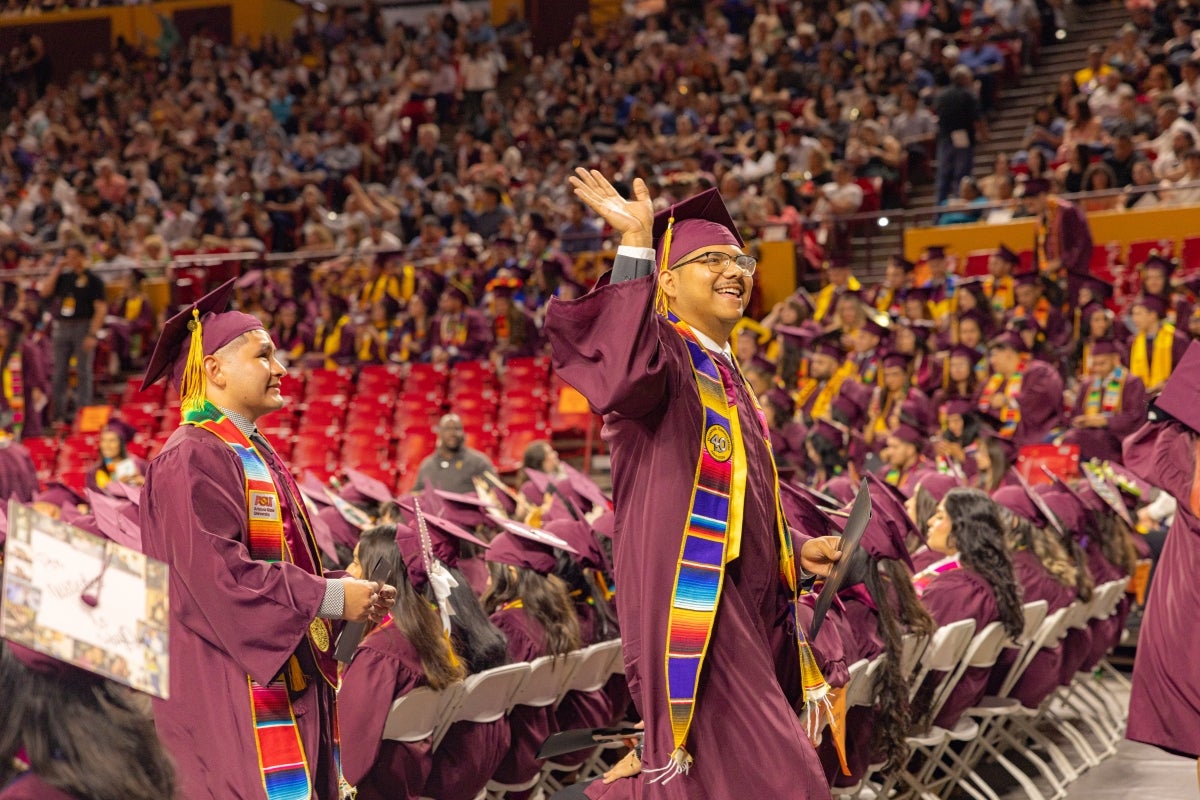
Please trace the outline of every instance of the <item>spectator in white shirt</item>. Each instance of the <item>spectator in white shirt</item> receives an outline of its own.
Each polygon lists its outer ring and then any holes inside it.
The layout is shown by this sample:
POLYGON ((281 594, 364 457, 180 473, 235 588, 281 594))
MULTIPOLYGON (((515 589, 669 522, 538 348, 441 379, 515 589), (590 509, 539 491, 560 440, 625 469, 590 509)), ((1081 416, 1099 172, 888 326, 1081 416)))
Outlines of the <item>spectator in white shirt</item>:
POLYGON ((1185 171, 1184 156, 1195 147, 1196 143, 1191 134, 1185 130, 1177 130, 1172 139, 1172 149, 1168 154, 1157 157, 1153 164, 1153 171, 1157 178, 1170 181, 1177 180, 1185 171))
POLYGON ((1088 97, 1088 104, 1094 116, 1098 116, 1106 127, 1110 127, 1119 114, 1119 102, 1121 94, 1125 92, 1133 93, 1132 87, 1123 83, 1119 72, 1113 71, 1104 75, 1100 84, 1088 97))
POLYGON ((1181 111, 1190 108, 1195 108, 1200 105, 1200 60, 1193 58, 1183 63, 1181 67, 1181 81, 1172 89, 1172 95, 1179 104, 1181 111))
POLYGON ((1164 191, 1166 201, 1172 205, 1191 205, 1200 204, 1200 150, 1192 149, 1186 153, 1184 159, 1185 169, 1180 178, 1170 183, 1170 188, 1164 191))
POLYGON ((834 180, 822 186, 822 197, 816 208, 817 214, 826 214, 845 215, 857 213, 863 204, 864 196, 863 189, 854 182, 853 175, 848 165, 843 160, 834 164, 833 173, 834 180))

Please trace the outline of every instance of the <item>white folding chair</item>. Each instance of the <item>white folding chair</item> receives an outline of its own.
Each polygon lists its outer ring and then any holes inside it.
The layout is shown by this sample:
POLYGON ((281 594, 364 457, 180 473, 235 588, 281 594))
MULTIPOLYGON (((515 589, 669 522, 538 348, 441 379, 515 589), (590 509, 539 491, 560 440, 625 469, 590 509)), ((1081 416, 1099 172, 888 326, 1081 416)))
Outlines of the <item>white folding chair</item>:
POLYGON ((530 664, 522 662, 502 666, 469 676, 463 681, 463 689, 458 702, 445 716, 435 735, 434 748, 439 745, 451 726, 456 722, 489 723, 501 719, 511 706, 511 699, 530 673, 530 664))
MULTIPOLYGON (((531 661, 529 673, 513 695, 510 701, 509 710, 521 706, 540 708, 551 706, 556 702, 582 657, 582 651, 574 651, 563 656, 543 656, 531 661)), ((540 771, 529 780, 518 784, 506 784, 490 779, 487 786, 487 796, 495 800, 503 798, 510 792, 526 791, 535 787, 540 782, 542 775, 540 771)))
MULTIPOLYGON (((619 640, 611 640, 590 645, 580 650, 578 663, 566 681, 555 704, 556 709, 570 692, 590 693, 603 689, 612 673, 614 660, 621 660, 621 644, 619 640)), ((587 777, 586 769, 594 752, 581 764, 567 764, 550 761, 544 762, 542 773, 542 788, 548 792, 557 791, 564 787, 554 773, 581 773, 581 779, 587 777)), ((622 743, 614 743, 605 747, 612 748, 623 747, 622 743)))
POLYGON ((458 682, 440 691, 424 687, 416 689, 393 702, 386 721, 382 737, 385 740, 403 742, 418 742, 427 739, 432 739, 440 721, 444 717, 446 710, 454 705, 463 690, 462 682, 458 682))

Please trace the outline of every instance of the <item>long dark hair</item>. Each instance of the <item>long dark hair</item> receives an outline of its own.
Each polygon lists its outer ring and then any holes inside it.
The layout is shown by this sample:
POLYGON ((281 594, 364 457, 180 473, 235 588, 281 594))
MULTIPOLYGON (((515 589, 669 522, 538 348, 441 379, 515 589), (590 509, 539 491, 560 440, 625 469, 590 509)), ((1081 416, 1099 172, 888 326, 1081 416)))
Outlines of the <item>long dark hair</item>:
POLYGON ((175 770, 155 731, 153 721, 143 702, 130 690, 108 680, 77 675, 46 675, 26 668, 0 642, 0 697, 5 698, 6 710, 0 717, 0 786, 15 777, 14 758, 23 746, 33 773, 61 791, 90 800, 168 800, 175 795, 175 770))
POLYGON ((918 485, 915 495, 915 513, 916 517, 914 521, 922 536, 927 538, 928 532, 928 520, 933 517, 937 510, 938 500, 922 485, 918 485))
POLYGON ((888 774, 904 766, 909 756, 905 738, 912 728, 909 676, 902 671, 903 635, 907 632, 918 635, 931 635, 937 626, 920 602, 913 586, 911 573, 903 562, 892 559, 874 559, 861 548, 853 556, 847 580, 849 584, 863 583, 877 608, 877 630, 884 644, 884 657, 880 667, 878 690, 878 712, 872 736, 872 750, 887 757, 883 771, 888 774))
POLYGON ((1123 570, 1127 574, 1132 574, 1136 566, 1137 556, 1129 527, 1119 516, 1106 510, 1091 512, 1089 528, 1098 540, 1101 551, 1107 561, 1123 570))
POLYGON ((553 575, 542 575, 532 569, 493 562, 489 564, 491 583, 482 600, 485 610, 491 614, 506 603, 520 599, 525 611, 543 627, 547 655, 564 655, 581 647, 580 627, 565 584, 561 579, 553 575))
POLYGON ((620 633, 615 612, 597 579, 596 570, 582 567, 575 559, 563 551, 558 551, 554 573, 565 583, 571 598, 576 606, 585 604, 592 607, 595 618, 595 641, 605 641, 619 637, 620 633))
POLYGON ((371 576, 396 588, 397 596, 392 612, 393 623, 417 652, 429 686, 434 689, 442 689, 465 676, 465 669, 452 649, 443 631, 440 616, 424 598, 419 595, 410 583, 404 559, 396 543, 396 525, 388 524, 368 529, 361 534, 358 546, 358 559, 360 564, 380 565, 380 571, 371 576))
POLYGON ((999 440, 990 436, 984 436, 979 439, 978 446, 987 448, 990 465, 987 474, 987 485, 978 487, 990 493, 999 488, 1011 465, 1007 453, 999 440))
POLYGON ((997 510, 997 506, 984 491, 959 487, 950 490, 942 502, 951 522, 950 543, 955 547, 962 565, 980 574, 988 581, 997 603, 1000 621, 1008 634, 1014 638, 1020 637, 1024 627, 1024 615, 1020 589, 1015 580, 1012 563, 1005 545, 1005 530, 997 510))
MULTIPOLYGON (((451 590, 450 601, 455 613, 451 617, 451 639, 455 651, 463 661, 469 674, 474 674, 507 664, 509 660, 506 635, 492 623, 466 577, 458 567, 446 567, 457 583, 451 590)), ((426 600, 433 602, 432 588, 427 585, 425 589, 426 600)))

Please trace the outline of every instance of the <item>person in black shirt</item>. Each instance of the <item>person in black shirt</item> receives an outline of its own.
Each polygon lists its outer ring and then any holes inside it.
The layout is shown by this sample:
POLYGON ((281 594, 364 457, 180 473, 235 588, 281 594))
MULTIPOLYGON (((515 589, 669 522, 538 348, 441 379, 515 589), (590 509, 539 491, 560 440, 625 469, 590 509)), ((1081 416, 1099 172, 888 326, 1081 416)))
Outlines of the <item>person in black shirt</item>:
POLYGON ((93 362, 99 332, 104 323, 108 308, 103 281, 87 268, 86 249, 81 243, 69 244, 62 258, 57 261, 49 276, 40 285, 42 298, 53 299, 56 310, 52 339, 53 367, 52 390, 56 417, 66 421, 71 419, 67 394, 67 381, 71 359, 75 357, 77 372, 77 408, 93 403, 93 362))
POLYGON ((938 118, 937 147, 936 202, 939 206, 948 198, 964 176, 971 175, 977 134, 986 134, 986 123, 981 111, 979 100, 971 87, 973 76, 970 68, 959 65, 951 70, 952 85, 937 96, 935 113, 938 118))

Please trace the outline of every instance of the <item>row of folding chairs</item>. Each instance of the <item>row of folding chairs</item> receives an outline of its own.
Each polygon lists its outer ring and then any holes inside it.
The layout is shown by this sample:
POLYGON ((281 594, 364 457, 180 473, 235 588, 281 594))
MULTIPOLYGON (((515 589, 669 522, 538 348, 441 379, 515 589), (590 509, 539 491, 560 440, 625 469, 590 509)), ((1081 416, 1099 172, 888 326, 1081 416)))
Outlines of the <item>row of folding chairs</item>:
MULTIPOLYGON (((941 626, 931 637, 905 636, 901 669, 909 678, 913 702, 929 676, 939 676, 931 692, 928 719, 935 719, 969 668, 994 668, 1005 648, 1015 650, 1015 657, 996 695, 986 697, 976 706, 966 710, 952 729, 933 725, 906 737, 910 755, 904 768, 886 777, 879 772, 883 764, 874 765, 868 778, 851 787, 835 787, 832 794, 840 800, 865 796, 947 800, 957 788, 976 800, 999 800, 998 796, 976 769, 988 758, 1007 771, 1031 800, 1058 800, 1066 796, 1067 786, 1085 771, 1113 753, 1123 733, 1126 710, 1113 696, 1111 683, 1129 684, 1105 657, 1096 669, 1110 684, 1098 681, 1094 672, 1079 673, 1068 684, 1059 687, 1035 709, 1026 708, 1010 694, 1041 649, 1058 647, 1071 630, 1086 628, 1115 614, 1128 584, 1121 579, 1097 586, 1090 602, 1078 602, 1050 614, 1045 600, 1025 604, 1022 637, 1013 641, 997 621, 978 629, 973 619, 941 626), (1011 752, 1018 752, 1037 774, 1028 774, 1009 757, 1011 752), (1037 783, 1038 776, 1051 788, 1048 796, 1037 783)), ((847 709, 875 704, 879 689, 876 678, 883 656, 851 665, 845 692, 847 709)))
MULTIPOLYGON (((545 656, 530 662, 506 665, 479 673, 440 691, 424 688, 417 689, 394 701, 385 724, 383 739, 401 742, 430 741, 434 753, 452 725, 458 722, 485 724, 502 719, 518 706, 555 707, 571 692, 591 692, 601 690, 613 674, 624 673, 620 640, 594 644, 563 656, 545 656)), ((539 775, 521 785, 504 784, 490 779, 480 786, 476 800, 499 800, 511 792, 526 791, 542 785, 557 786, 555 764, 547 764, 539 775)))

